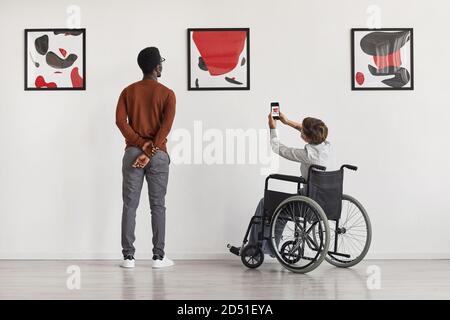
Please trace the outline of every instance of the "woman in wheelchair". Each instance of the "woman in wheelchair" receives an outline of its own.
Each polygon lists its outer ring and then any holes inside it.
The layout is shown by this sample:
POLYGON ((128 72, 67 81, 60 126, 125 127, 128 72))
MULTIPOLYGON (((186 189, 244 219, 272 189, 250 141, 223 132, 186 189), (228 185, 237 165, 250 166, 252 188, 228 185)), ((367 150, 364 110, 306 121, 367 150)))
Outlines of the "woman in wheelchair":
POLYGON ((270 141, 272 150, 283 158, 300 163, 301 177, 272 174, 267 178, 264 198, 260 200, 245 236, 243 246, 239 248, 228 246, 231 252, 241 256, 242 263, 250 268, 257 268, 262 264, 265 254, 276 257, 281 264, 291 271, 305 273, 313 270, 325 259, 336 266, 345 267, 352 266, 362 260, 369 248, 371 237, 370 221, 362 205, 353 198, 342 194, 343 167, 356 170, 355 166, 343 165, 339 171, 335 166, 335 157, 330 143, 327 139, 328 135, 328 128, 322 120, 310 117, 304 118, 301 124, 288 119, 284 114, 280 114, 280 122, 299 131, 302 139, 307 144, 302 148, 288 147, 281 143, 278 137, 275 119, 269 114, 270 141), (269 178, 298 183, 298 193, 294 195, 268 190, 269 178), (347 202, 347 222, 358 222, 350 227, 340 224, 341 212, 347 202), (337 221, 331 229, 329 225, 331 220, 337 221))
MULTIPOLYGON (((334 170, 335 162, 333 153, 330 142, 326 140, 328 135, 328 128, 322 120, 310 117, 304 118, 301 124, 289 119, 281 112, 280 117, 281 123, 290 127, 296 130, 300 133, 301 138, 306 144, 304 148, 288 147, 281 143, 278 136, 277 125, 276 121, 270 113, 268 117, 268 122, 270 130, 270 142, 272 150, 277 154, 285 159, 300 163, 300 171, 303 178, 307 179, 309 167, 313 164, 322 166, 334 170)), ((256 245, 258 241, 258 235, 262 230, 262 224, 254 224, 250 232, 248 245, 256 245)), ((267 240, 263 240, 262 249, 265 254, 275 257, 275 254, 272 250, 270 245, 267 240)), ((262 217, 264 212, 264 198, 262 198, 258 204, 255 212, 255 216, 262 217)), ((281 223, 276 230, 276 241, 278 244, 284 227, 281 223)), ((304 194, 307 192, 301 188, 299 193, 304 194)))

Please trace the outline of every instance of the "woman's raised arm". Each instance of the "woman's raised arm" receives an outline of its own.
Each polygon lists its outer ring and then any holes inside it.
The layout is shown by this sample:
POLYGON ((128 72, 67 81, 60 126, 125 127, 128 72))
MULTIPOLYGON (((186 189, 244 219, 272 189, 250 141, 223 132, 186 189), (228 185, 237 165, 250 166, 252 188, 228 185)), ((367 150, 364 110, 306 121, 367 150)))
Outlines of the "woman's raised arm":
POLYGON ((284 124, 289 126, 297 130, 301 131, 302 127, 302 125, 301 124, 294 121, 290 120, 282 113, 280 113, 280 121, 284 124))

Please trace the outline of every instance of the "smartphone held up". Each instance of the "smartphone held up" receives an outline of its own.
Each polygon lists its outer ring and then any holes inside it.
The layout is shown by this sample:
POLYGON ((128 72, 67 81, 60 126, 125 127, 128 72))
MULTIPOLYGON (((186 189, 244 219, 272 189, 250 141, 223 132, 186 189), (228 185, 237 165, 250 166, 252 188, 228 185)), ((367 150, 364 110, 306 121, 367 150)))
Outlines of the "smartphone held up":
POLYGON ((278 102, 272 102, 271 105, 271 113, 272 117, 276 120, 280 120, 280 107, 278 102))

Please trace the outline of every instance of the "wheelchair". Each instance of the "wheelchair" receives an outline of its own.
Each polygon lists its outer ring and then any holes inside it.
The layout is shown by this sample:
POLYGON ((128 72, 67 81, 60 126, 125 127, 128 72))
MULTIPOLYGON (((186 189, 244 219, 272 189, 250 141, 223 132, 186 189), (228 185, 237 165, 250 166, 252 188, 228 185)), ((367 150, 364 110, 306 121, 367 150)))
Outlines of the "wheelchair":
POLYGON ((264 204, 264 216, 253 216, 250 221, 241 248, 228 245, 230 252, 241 257, 242 263, 247 267, 253 269, 258 268, 264 261, 263 243, 267 240, 274 256, 283 267, 295 273, 307 273, 317 268, 324 260, 337 267, 351 267, 357 264, 365 257, 371 244, 372 232, 369 216, 360 202, 351 196, 343 194, 343 187, 344 169, 357 170, 357 166, 347 165, 341 165, 340 170, 327 172, 325 167, 317 165, 311 165, 308 173, 308 180, 301 177, 278 174, 269 175, 265 181, 264 204), (298 184, 297 193, 293 194, 269 190, 269 180, 280 180, 298 184), (257 245, 251 244, 247 245, 250 231, 255 224, 260 226, 257 245))

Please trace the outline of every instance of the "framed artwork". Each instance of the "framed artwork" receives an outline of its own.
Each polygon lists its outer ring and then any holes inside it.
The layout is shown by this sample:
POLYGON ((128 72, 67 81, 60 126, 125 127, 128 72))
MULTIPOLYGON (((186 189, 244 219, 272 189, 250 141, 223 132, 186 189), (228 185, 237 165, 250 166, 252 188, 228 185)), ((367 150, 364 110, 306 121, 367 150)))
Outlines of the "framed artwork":
POLYGON ((188 90, 250 90, 250 32, 249 28, 191 28, 187 30, 188 42, 188 90))
POLYGON ((25 29, 25 90, 86 90, 86 29, 25 29))
POLYGON ((413 40, 413 28, 392 28, 374 29, 356 28, 351 30, 352 70, 352 90, 414 90, 413 40))

